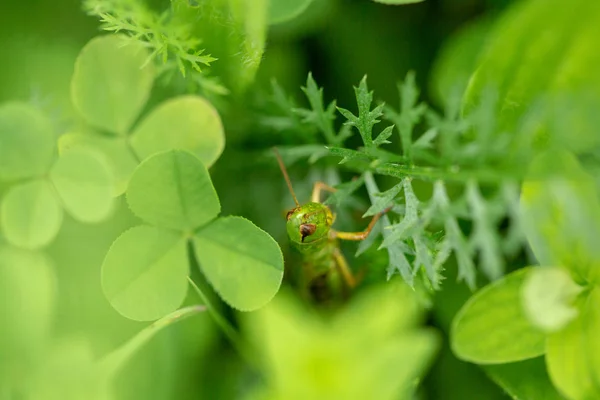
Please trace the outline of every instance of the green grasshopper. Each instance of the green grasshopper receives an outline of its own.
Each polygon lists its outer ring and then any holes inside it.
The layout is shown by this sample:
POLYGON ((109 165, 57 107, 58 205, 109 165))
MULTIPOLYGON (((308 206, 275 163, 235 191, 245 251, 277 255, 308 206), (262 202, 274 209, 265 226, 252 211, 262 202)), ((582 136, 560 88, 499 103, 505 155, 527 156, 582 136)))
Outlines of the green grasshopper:
POLYGON ((286 231, 293 245, 303 255, 303 264, 299 279, 300 292, 305 298, 318 302, 324 302, 345 297, 349 291, 356 287, 359 280, 352 272, 340 248, 338 240, 360 241, 366 239, 379 219, 389 208, 374 216, 364 231, 356 232, 343 232, 332 229, 335 217, 330 208, 321 202, 321 191, 336 192, 335 188, 319 181, 314 184, 311 197, 311 201, 303 205, 299 204, 283 161, 278 151, 274 148, 279 165, 296 206, 287 213, 286 231))

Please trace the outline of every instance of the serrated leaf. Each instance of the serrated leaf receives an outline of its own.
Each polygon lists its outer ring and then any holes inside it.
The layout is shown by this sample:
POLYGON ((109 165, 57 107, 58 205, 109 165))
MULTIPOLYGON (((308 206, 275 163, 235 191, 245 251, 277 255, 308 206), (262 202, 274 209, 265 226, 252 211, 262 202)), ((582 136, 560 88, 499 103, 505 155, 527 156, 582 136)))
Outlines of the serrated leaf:
POLYGON ((187 292, 188 261, 185 239, 179 234, 159 228, 139 226, 124 232, 111 246, 103 262, 101 280, 104 293, 109 302, 119 313, 128 318, 139 321, 148 321, 160 318, 177 309, 182 304, 187 292))
POLYGON ((380 133, 377 137, 373 142, 374 147, 375 146, 379 146, 383 144, 387 144, 392 142, 386 140, 392 135, 395 125, 390 125, 392 126, 387 127, 382 131, 380 133))
POLYGON ((22 379, 20 371, 27 371, 33 369, 37 364, 37 358, 43 353, 49 337, 56 297, 56 279, 51 266, 43 255, 13 248, 2 246, 0 251, 0 313, 0 369, 6 374, 4 378, 17 380, 22 379))
POLYGON ((563 266, 573 272, 580 279, 598 283, 600 279, 600 248, 597 244, 597 239, 600 235, 600 199, 598 195, 594 178, 586 172, 572 154, 563 151, 540 154, 532 163, 526 179, 522 186, 521 201, 521 213, 526 236, 536 256, 541 264, 563 266))
POLYGON ((548 337, 546 360, 549 373, 554 385, 565 395, 570 399, 592 399, 600 397, 600 346, 598 340, 600 333, 600 291, 595 287, 588 295, 582 305, 581 315, 562 330, 548 337))
POLYGON ((355 95, 358 108, 358 116, 354 115, 348 110, 338 107, 338 110, 348 121, 344 124, 356 127, 361 135, 364 145, 368 148, 373 147, 372 129, 374 125, 381 121, 376 119, 383 115, 382 109, 383 111, 384 104, 380 104, 372 110, 370 109, 373 98, 373 92, 368 90, 365 76, 360 82, 358 87, 354 87, 355 95))
POLYGON ((36 180, 13 187, 2 200, 1 211, 2 230, 7 241, 15 246, 30 249, 40 248, 50 243, 56 236, 62 224, 63 218, 63 211, 49 183, 41 180, 36 180))
POLYGON ((55 155, 55 138, 51 123, 44 114, 35 108, 25 103, 11 102, 0 105, 0 180, 13 180, 39 176, 47 172, 51 165, 55 155))
POLYGON ((283 276, 283 257, 280 249, 276 242, 265 232, 249 221, 241 217, 225 217, 216 220, 196 233, 193 239, 195 253, 202 271, 207 279, 223 299, 234 308, 244 311, 250 311, 258 309, 270 301, 279 289, 283 276))
POLYGON ((368 216, 373 216, 381 212, 392 204, 392 202, 400 192, 403 188, 403 184, 399 183, 390 189, 384 192, 380 193, 374 193, 372 196, 376 199, 366 212, 361 216, 364 218, 368 216))
POLYGON ((481 364, 491 364, 513 362, 536 357, 545 353, 545 334, 533 326, 526 317, 521 305, 521 288, 524 281, 534 266, 516 271, 484 287, 468 300, 454 318, 451 330, 451 346, 455 355, 460 359, 481 364))
POLYGON ((90 149, 101 153, 110 166, 114 183, 112 192, 115 197, 119 196, 125 192, 131 176, 139 163, 132 152, 128 143, 128 139, 123 137, 108 137, 95 134, 69 133, 59 137, 59 153, 64 153, 73 149, 77 149, 81 148, 90 149))
POLYGON ((207 170, 200 160, 189 152, 174 150, 156 154, 147 159, 138 166, 131 179, 127 192, 127 200, 131 209, 137 216, 154 225, 161 227, 185 231, 191 231, 205 224, 217 216, 220 211, 220 203, 207 170))
POLYGON ((76 149, 66 152, 57 160, 50 173, 50 179, 67 212, 74 218, 80 221, 89 223, 101 221, 109 216, 113 208, 113 195, 114 181, 110 168, 101 154, 89 149, 76 149))
POLYGON ((139 41, 127 41, 124 46, 126 39, 123 35, 107 35, 93 38, 81 51, 76 61, 73 77, 71 83, 71 95, 74 106, 89 124, 122 135, 126 134, 148 99, 154 78, 154 71, 152 63, 145 63, 149 55, 146 49, 139 41))
POLYGON ((337 147, 327 147, 328 152, 333 155, 343 157, 339 164, 343 164, 349 161, 356 159, 370 160, 372 158, 363 152, 350 149, 341 148, 337 147))
POLYGON ((209 102, 198 96, 189 95, 175 98, 163 102, 148 115, 136 128, 131 137, 131 145, 140 159, 144 159, 159 152, 170 150, 186 150, 197 156, 206 167, 210 167, 218 158, 222 152, 225 144, 225 138, 221 120, 217 112, 209 102))

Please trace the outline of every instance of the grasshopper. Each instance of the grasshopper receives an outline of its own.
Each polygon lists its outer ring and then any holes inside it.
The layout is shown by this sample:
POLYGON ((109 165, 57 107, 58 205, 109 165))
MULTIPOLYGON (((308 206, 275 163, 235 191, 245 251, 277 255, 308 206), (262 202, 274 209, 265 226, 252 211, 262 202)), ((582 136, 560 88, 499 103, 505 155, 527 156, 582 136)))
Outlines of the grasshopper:
POLYGON ((286 168, 278 151, 274 147, 274 151, 284 178, 295 203, 295 207, 286 213, 286 230, 292 245, 301 253, 303 260, 298 285, 302 296, 317 303, 321 303, 346 297, 349 292, 356 287, 360 279, 353 274, 346 259, 340 249, 339 240, 360 241, 366 239, 382 215, 388 211, 391 207, 374 216, 364 231, 356 232, 342 232, 331 228, 335 220, 335 215, 327 205, 321 203, 321 195, 322 191, 335 192, 336 189, 319 180, 314 184, 310 202, 300 205, 295 194, 286 168))

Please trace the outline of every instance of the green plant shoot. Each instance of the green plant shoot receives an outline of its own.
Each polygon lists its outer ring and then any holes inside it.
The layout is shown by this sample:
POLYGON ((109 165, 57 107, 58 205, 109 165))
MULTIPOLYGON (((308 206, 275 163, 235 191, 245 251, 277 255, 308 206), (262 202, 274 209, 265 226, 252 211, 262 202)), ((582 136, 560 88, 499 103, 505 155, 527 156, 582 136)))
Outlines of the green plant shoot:
POLYGON ((335 215, 326 204, 321 203, 321 191, 335 192, 336 189, 320 181, 314 183, 310 202, 300 205, 295 194, 288 174, 279 152, 274 148, 278 162, 296 206, 287 213, 286 231, 292 244, 303 256, 302 267, 295 277, 302 296, 311 301, 318 303, 334 302, 347 297, 350 291, 356 287, 361 279, 353 274, 348 263, 340 249, 338 239, 344 240, 359 241, 366 239, 381 216, 389 210, 388 208, 374 216, 365 230, 358 232, 342 232, 331 228, 335 220, 335 215))

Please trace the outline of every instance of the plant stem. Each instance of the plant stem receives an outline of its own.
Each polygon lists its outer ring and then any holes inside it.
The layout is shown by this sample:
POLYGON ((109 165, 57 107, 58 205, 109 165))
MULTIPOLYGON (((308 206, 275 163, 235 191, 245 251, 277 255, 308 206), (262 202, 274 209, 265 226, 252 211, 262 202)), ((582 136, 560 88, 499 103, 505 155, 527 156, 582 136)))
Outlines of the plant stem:
POLYGON ((203 302, 211 316, 239 354, 248 364, 257 368, 257 364, 253 356, 242 338, 229 322, 217 311, 207 297, 191 278, 188 275, 188 280, 203 302))

